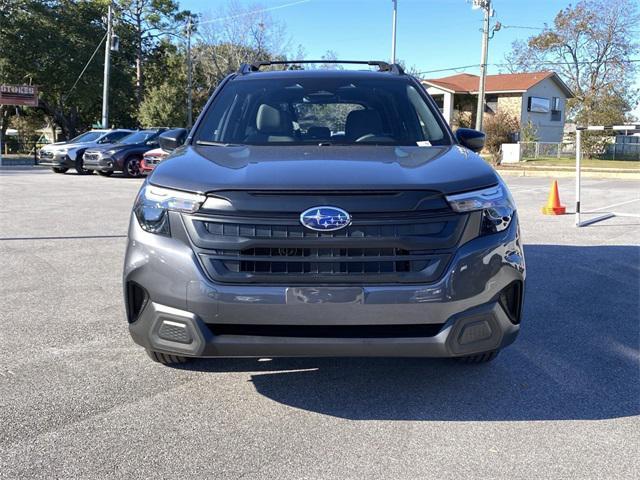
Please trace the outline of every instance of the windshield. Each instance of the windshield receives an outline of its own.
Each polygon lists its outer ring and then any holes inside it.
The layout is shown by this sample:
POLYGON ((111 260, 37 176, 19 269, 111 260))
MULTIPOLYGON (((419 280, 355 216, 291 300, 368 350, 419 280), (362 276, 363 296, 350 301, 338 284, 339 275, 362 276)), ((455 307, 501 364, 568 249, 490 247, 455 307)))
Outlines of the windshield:
POLYGON ((373 78, 294 78, 249 79, 229 82, 222 90, 207 112, 195 136, 196 143, 204 144, 209 143, 261 145, 277 144, 288 145, 311 144, 364 145, 435 145, 450 144, 450 139, 423 97, 408 80, 373 78))
POLYGON ((104 135, 104 132, 101 132, 91 131, 80 135, 72 139, 69 143, 86 143, 95 141, 103 135, 104 135))
POLYGON ((156 131, 145 131, 141 131, 135 132, 122 138, 118 143, 132 144, 143 143, 157 136, 158 132, 156 131))

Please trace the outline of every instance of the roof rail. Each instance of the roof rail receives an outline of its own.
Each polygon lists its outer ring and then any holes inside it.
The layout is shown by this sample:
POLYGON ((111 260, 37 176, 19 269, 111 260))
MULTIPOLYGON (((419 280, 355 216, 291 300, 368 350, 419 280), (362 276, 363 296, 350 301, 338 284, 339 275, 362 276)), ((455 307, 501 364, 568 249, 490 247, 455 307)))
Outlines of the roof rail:
POLYGON ((347 60, 288 60, 284 61, 260 61, 252 64, 242 63, 237 73, 246 74, 253 72, 258 72, 263 66, 278 65, 290 65, 289 69, 297 69, 296 67, 301 64, 356 64, 373 66, 377 66, 380 72, 389 72, 401 75, 405 73, 401 66, 397 64, 389 64, 388 62, 371 60, 367 61, 347 60))

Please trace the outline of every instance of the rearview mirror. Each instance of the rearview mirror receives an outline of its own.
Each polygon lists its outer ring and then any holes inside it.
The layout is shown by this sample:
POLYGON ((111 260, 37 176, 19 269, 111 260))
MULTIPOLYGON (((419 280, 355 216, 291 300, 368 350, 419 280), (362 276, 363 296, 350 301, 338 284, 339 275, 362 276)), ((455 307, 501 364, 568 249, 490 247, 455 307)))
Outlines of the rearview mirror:
POLYGON ((189 130, 182 128, 175 129, 169 130, 161 134, 158 138, 159 143, 161 148, 166 151, 170 152, 182 145, 185 141, 189 130))
POLYGON ((458 128, 455 133, 456 138, 461 145, 475 152, 479 152, 483 149, 485 142, 485 134, 477 130, 465 128, 458 128))

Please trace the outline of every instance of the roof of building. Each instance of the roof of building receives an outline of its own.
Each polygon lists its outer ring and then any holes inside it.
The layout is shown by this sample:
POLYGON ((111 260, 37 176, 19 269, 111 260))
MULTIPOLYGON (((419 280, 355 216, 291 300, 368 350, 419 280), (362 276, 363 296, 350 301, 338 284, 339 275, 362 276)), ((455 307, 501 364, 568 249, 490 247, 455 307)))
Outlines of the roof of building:
MULTIPOLYGON (((574 97, 572 92, 556 73, 551 71, 542 71, 540 72, 488 75, 486 76, 485 93, 524 92, 543 80, 551 77, 566 94, 568 98, 574 97)), ((424 83, 452 93, 466 93, 470 94, 477 93, 479 88, 479 76, 466 73, 435 79, 428 79, 421 81, 424 83)))

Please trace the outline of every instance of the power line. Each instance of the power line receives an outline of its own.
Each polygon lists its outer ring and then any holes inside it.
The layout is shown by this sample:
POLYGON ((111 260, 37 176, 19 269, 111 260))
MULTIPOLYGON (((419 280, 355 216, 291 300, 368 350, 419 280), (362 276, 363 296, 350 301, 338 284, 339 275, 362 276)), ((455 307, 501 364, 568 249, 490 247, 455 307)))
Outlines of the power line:
POLYGON ((229 20, 244 17, 244 16, 272 11, 297 5, 310 2, 313 0, 301 0, 289 3, 276 6, 243 13, 224 17, 220 17, 200 22, 198 22, 198 25, 213 23, 224 20, 229 20))
POLYGON ((519 29, 538 30, 544 30, 547 28, 543 27, 521 26, 517 25, 502 25, 501 28, 506 29, 519 29))
POLYGON ((69 91, 65 96, 63 101, 66 101, 75 88, 79 82, 81 78, 87 69, 89 65, 97 53, 100 47, 105 40, 107 36, 106 32, 105 34, 97 46, 92 55, 86 64, 73 85, 69 91))
MULTIPOLYGON (((470 65, 447 68, 432 70, 417 72, 417 75, 447 71, 464 70, 471 68, 476 68, 480 66, 478 63, 470 65)), ((558 62, 547 61, 543 62, 539 62, 538 65, 558 66, 563 65, 576 65, 576 62, 558 62)), ((509 63, 491 63, 490 66, 499 67, 503 67, 513 65, 509 63)), ((630 59, 622 62, 623 63, 635 63, 640 62, 640 59, 630 59)), ((578 65, 584 65, 591 64, 594 62, 586 61, 577 62, 578 65)), ((605 61, 602 63, 613 63, 613 61, 605 61)))

